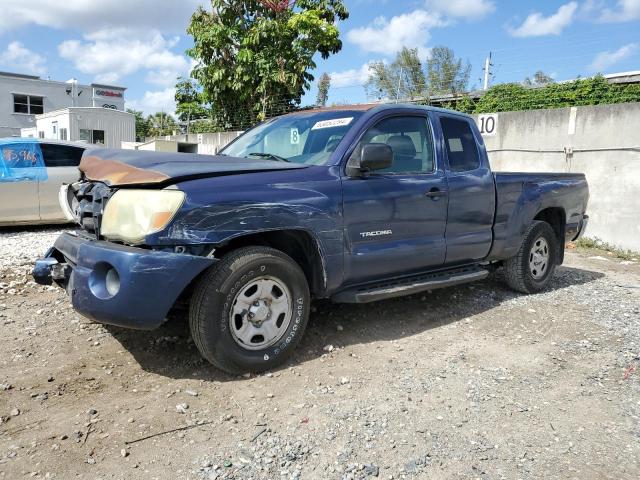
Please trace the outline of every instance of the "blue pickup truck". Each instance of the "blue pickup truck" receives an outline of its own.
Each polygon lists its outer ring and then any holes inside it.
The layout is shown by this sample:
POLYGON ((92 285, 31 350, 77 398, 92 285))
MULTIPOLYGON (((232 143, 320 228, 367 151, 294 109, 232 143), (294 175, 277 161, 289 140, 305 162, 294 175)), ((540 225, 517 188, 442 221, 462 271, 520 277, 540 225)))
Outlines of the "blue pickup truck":
POLYGON ((188 304, 191 334, 201 354, 219 369, 234 373, 261 371, 280 365, 298 344, 307 324, 312 297, 348 303, 371 302, 482 279, 501 266, 508 286, 522 293, 535 293, 548 286, 556 266, 563 262, 565 242, 579 237, 587 225, 588 186, 583 174, 492 173, 480 133, 471 117, 447 110, 407 105, 366 105, 303 111, 268 120, 243 134, 216 156, 98 149, 85 152, 80 165, 80 180, 61 191, 62 209, 83 228, 62 235, 34 268, 34 277, 40 284, 56 283, 66 289, 77 312, 98 322, 138 329, 153 329, 160 326, 173 308, 188 304))

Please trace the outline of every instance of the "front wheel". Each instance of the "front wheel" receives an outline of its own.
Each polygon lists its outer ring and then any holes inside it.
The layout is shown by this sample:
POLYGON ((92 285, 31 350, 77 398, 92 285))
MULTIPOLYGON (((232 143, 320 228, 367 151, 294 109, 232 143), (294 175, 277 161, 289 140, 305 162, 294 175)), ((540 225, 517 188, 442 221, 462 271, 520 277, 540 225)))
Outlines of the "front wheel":
POLYGON ((278 250, 264 247, 246 247, 229 254, 208 271, 198 283, 191 301, 189 318, 191 333, 198 350, 207 360, 220 369, 233 374, 264 371, 282 364, 291 354, 300 340, 306 327, 309 313, 310 294, 305 275, 296 262, 278 250))
POLYGON ((558 259, 558 241, 554 230, 548 223, 541 221, 534 221, 526 233, 520 249, 515 257, 505 261, 504 267, 506 282, 512 289, 524 293, 535 293, 541 291, 547 286, 554 272, 558 259))

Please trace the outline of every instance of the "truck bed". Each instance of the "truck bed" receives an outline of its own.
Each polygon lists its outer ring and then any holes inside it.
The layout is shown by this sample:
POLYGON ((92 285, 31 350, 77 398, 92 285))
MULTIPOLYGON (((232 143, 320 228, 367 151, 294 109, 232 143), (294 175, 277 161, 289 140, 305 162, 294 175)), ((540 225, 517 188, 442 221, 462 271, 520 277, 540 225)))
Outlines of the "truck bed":
POLYGON ((494 223, 494 242, 490 256, 491 260, 507 259, 515 254, 519 247, 524 227, 530 225, 537 212, 543 211, 547 208, 556 210, 566 217, 567 231, 578 227, 582 222, 589 196, 588 186, 584 173, 537 173, 515 172, 494 172, 496 191, 496 213, 494 223))

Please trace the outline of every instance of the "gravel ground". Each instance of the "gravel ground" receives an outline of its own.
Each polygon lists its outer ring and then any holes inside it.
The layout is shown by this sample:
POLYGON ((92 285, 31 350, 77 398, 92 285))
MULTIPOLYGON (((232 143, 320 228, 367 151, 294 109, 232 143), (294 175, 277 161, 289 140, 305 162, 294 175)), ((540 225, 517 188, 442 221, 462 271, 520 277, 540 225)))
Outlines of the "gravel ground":
POLYGON ((485 282, 367 305, 349 306, 318 302, 314 307, 310 325, 297 353, 284 368, 260 376, 234 377, 220 373, 201 360, 179 315, 154 332, 129 331, 90 323, 73 312, 63 291, 33 284, 27 275, 30 261, 46 249, 57 234, 56 230, 0 233, 0 324, 4 332, 0 358, 0 478, 176 479, 361 479, 365 478, 584 479, 636 479, 640 477, 640 371, 635 370, 640 363, 640 267, 637 261, 624 262, 600 251, 571 251, 548 291, 531 297, 516 294, 503 287, 500 271, 485 282))

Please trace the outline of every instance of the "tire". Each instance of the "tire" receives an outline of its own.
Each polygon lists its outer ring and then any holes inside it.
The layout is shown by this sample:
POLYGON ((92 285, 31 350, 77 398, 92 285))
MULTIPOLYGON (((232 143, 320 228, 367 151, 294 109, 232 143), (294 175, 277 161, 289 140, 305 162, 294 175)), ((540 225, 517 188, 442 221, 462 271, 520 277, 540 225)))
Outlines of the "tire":
POLYGON ((280 251, 264 247, 246 247, 228 254, 206 272, 196 286, 190 304, 189 319, 192 338, 203 357, 219 369, 234 374, 265 371, 281 365, 291 354, 301 339, 308 321, 310 302, 309 288, 305 275, 297 263, 280 251))
POLYGON ((548 223, 541 221, 533 221, 531 225, 525 234, 522 244, 516 256, 503 262, 506 282, 513 290, 528 294, 540 292, 548 285, 556 268, 559 253, 557 237, 553 229, 548 223), (546 250, 546 265, 544 262, 546 250))

